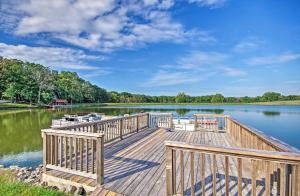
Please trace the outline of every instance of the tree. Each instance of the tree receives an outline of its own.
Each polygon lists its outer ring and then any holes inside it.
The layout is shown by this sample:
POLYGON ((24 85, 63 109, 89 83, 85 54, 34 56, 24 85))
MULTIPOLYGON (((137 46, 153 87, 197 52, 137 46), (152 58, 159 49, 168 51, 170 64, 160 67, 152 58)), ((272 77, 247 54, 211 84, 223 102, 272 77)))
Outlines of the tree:
POLYGON ((280 99, 281 95, 280 93, 274 92, 267 92, 263 94, 262 99, 264 101, 278 101, 280 99))
POLYGON ((186 103, 188 100, 189 96, 187 95, 183 92, 179 92, 175 98, 175 102, 178 103, 186 103))
POLYGON ((36 81, 38 89, 38 99, 37 101, 39 105, 41 102, 41 94, 43 90, 48 90, 53 89, 52 82, 52 77, 50 69, 41 65, 32 63, 29 63, 28 66, 29 71, 31 71, 31 76, 34 81, 36 81))
POLYGON ((221 94, 217 94, 213 95, 213 96, 211 100, 212 103, 220 103, 224 102, 224 96, 221 94))

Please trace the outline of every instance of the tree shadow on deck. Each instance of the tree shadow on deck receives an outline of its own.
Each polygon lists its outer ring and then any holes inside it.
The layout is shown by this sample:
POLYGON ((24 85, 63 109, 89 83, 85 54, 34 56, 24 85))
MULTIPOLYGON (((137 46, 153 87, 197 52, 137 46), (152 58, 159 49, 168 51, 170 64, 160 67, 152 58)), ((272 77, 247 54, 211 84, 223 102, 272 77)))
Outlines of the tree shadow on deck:
MULTIPOLYGON (((225 195, 225 175, 223 174, 217 173, 216 178, 216 185, 217 187, 216 191, 218 195, 226 196, 225 195), (222 191, 223 193, 220 192, 222 191)), ((230 195, 237 196, 238 194, 237 190, 238 188, 238 177, 236 176, 229 176, 229 189, 230 195)), ((214 176, 210 175, 205 178, 205 191, 206 195, 213 195, 213 177, 214 176)), ((248 192, 244 195, 249 196, 252 194, 251 179, 247 178, 242 178, 242 190, 245 190, 248 186, 248 192), (248 185, 249 186, 251 187, 249 189, 248 185)), ((265 194, 265 178, 261 179, 263 180, 256 180, 256 187, 262 189, 255 195, 261 196, 265 194)), ((195 194, 198 195, 202 195, 202 191, 201 189, 202 185, 202 181, 197 181, 194 185, 195 194)), ((185 190, 184 195, 191 195, 191 187, 189 187, 185 190)))
POLYGON ((152 130, 147 130, 141 131, 138 133, 133 133, 132 135, 126 136, 126 138, 122 140, 114 141, 113 143, 106 146, 105 145, 104 152, 104 158, 106 159, 110 159, 114 157, 114 155, 118 153, 132 145, 138 142, 142 139, 148 136, 156 131, 158 131, 154 129, 150 129, 152 130))
POLYGON ((130 135, 123 140, 117 141, 112 144, 105 146, 104 155, 105 163, 104 161, 105 166, 104 179, 104 183, 108 183, 128 177, 140 172, 151 168, 159 165, 159 163, 137 159, 125 158, 121 156, 115 156, 119 153, 131 146, 137 143, 142 139, 143 139, 156 131, 155 129, 151 130, 145 130, 135 134, 130 135), (110 162, 114 162, 113 164, 110 162))

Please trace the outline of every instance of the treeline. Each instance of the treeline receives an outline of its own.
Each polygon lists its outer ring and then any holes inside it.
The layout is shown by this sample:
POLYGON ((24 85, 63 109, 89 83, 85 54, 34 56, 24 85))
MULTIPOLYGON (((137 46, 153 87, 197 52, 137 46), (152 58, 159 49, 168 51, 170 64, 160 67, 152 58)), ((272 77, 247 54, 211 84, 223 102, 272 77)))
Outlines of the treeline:
POLYGON ((106 90, 80 78, 77 73, 66 71, 58 72, 41 65, 13 59, 0 58, 0 99, 9 99, 13 102, 20 102, 44 104, 47 103, 56 98, 65 99, 72 103, 83 103, 106 102, 108 101, 108 94, 106 90))
POLYGON ((108 92, 104 89, 92 84, 89 82, 81 78, 74 72, 65 71, 59 72, 48 68, 42 65, 13 59, 1 58, 0 56, 0 99, 8 99, 12 102, 24 103, 45 104, 56 98, 68 100, 69 103, 102 103, 106 102, 117 103, 227 103, 242 103, 265 102, 277 101, 300 100, 300 95, 291 95, 285 96, 275 92, 265 92, 262 96, 252 97, 245 96, 243 97, 225 97, 221 94, 201 96, 190 96, 182 92, 177 94, 176 96, 151 96, 140 94, 134 94, 126 92, 119 93, 114 91, 108 92))

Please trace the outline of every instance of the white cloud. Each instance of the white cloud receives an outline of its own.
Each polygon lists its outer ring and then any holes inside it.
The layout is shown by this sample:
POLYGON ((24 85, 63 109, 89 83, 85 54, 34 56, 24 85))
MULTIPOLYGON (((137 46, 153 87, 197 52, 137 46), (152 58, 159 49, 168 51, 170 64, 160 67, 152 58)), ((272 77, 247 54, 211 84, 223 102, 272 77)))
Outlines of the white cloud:
POLYGON ((200 5, 201 6, 209 7, 213 8, 217 8, 223 6, 224 4, 227 0, 188 0, 189 3, 196 3, 200 5))
POLYGON ((252 65, 262 65, 275 64, 284 63, 292 61, 299 59, 300 59, 300 53, 292 53, 288 52, 290 53, 285 53, 274 56, 269 56, 255 57, 248 60, 247 62, 252 65))
POLYGON ((215 52, 207 52, 197 51, 193 51, 187 55, 180 58, 179 58, 177 62, 180 67, 180 68, 187 69, 203 69, 207 67, 208 66, 214 66, 221 63, 222 62, 228 58, 228 55, 226 54, 215 52))
POLYGON ((296 85, 300 84, 300 80, 289 80, 291 81, 286 81, 283 83, 287 84, 296 85))
POLYGON ((250 51, 259 47, 262 43, 263 42, 257 39, 258 38, 251 37, 249 38, 247 38, 247 39, 240 42, 234 46, 233 51, 238 53, 242 53, 250 51))
POLYGON ((147 87, 166 86, 176 85, 190 83, 196 82, 202 79, 200 76, 195 73, 193 73, 185 71, 172 71, 160 70, 159 72, 155 73, 149 81, 142 85, 142 86, 147 87))
MULTIPOLYGON (((71 44, 85 48, 101 51, 112 51, 121 48, 133 48, 142 46, 146 44, 167 41, 180 43, 193 37, 197 37, 198 41, 205 42, 210 42, 216 40, 206 32, 197 30, 185 30, 181 24, 173 20, 169 9, 174 5, 175 1, 171 0, 151 0, 137 1, 133 0, 125 1, 103 0, 99 1, 89 0, 79 0, 75 1, 69 0, 50 0, 46 1, 36 0, 24 0, 14 4, 7 1, 3 3, 6 10, 13 10, 2 17, 12 18, 13 23, 8 20, 2 20, 3 24, 0 25, 4 30, 8 24, 16 23, 9 28, 18 36, 38 34, 46 34, 48 39, 58 39, 71 44)), ((202 1, 199 4, 211 6, 219 4, 219 1, 213 0, 202 1)))
POLYGON ((247 75, 247 72, 243 70, 236 68, 234 68, 226 66, 226 67, 224 66, 222 67, 221 68, 221 69, 224 74, 224 75, 231 76, 243 76, 247 75))
POLYGON ((88 55, 83 52, 84 51, 65 48, 51 47, 34 47, 23 45, 9 45, 4 43, 0 43, 0 56, 8 58, 15 58, 20 60, 32 62, 37 63, 54 68, 64 69, 83 70, 98 70, 101 68, 92 66, 86 64, 85 61, 92 60, 103 60, 105 57, 101 56, 88 55))
POLYGON ((201 80, 204 80, 219 74, 228 76, 233 77, 241 77, 247 75, 247 72, 241 69, 235 68, 228 66, 224 66, 224 64, 229 57, 227 54, 217 52, 213 52, 193 51, 186 55, 177 59, 177 63, 172 65, 168 64, 163 65, 159 66, 159 71, 153 74, 147 82, 143 86, 149 87, 156 86, 169 86, 181 84, 195 83, 201 80))

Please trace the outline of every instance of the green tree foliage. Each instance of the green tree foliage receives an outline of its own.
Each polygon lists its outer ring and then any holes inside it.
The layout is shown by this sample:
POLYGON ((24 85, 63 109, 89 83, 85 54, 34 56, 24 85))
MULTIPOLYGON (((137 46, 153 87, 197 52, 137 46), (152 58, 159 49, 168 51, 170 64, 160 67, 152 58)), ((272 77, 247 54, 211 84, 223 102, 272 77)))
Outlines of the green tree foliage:
POLYGON ((185 92, 181 92, 177 94, 175 98, 175 102, 178 103, 187 103, 191 100, 189 100, 189 96, 184 93, 185 92))
POLYGON ((13 102, 17 102, 38 103, 38 104, 47 103, 54 98, 66 99, 71 103, 83 103, 106 102, 108 101, 108 95, 106 90, 94 85, 89 82, 82 79, 74 72, 63 71, 59 73, 41 65, 32 63, 24 62, 18 60, 12 59, 0 58, 0 99, 4 98, 9 99, 13 102))
POLYGON ((213 95, 213 96, 211 100, 212 103, 223 103, 225 99, 223 95, 221 94, 217 94, 213 95))
POLYGON ((281 99, 281 95, 280 93, 272 92, 267 92, 263 94, 262 99, 264 101, 277 101, 281 99))

